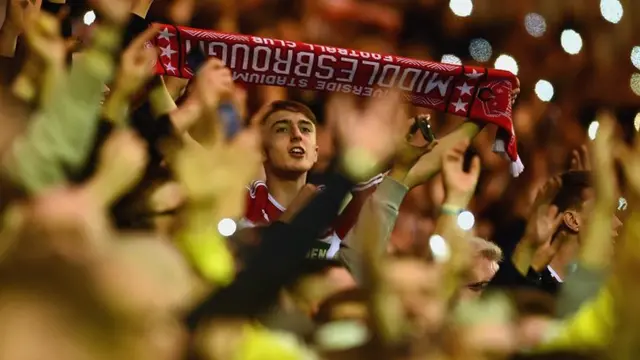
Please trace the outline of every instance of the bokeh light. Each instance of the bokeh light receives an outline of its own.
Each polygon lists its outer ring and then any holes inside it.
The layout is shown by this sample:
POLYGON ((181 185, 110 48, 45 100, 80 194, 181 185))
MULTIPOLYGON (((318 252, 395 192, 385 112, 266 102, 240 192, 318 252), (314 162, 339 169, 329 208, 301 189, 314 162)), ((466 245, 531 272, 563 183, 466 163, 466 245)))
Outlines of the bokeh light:
POLYGON ((600 10, 603 18, 609 22, 614 23, 618 23, 621 19, 624 12, 623 7, 619 0, 600 0, 600 10))
POLYGON ((525 16, 525 28, 528 33, 532 36, 537 37, 541 37, 546 32, 547 26, 545 18, 541 15, 536 13, 530 13, 525 16))
POLYGON ((638 113, 637 113, 634 119, 634 127, 636 131, 640 131, 640 112, 638 113))
POLYGON ((492 47, 490 43, 485 39, 481 38, 477 38, 472 40, 469 47, 469 51, 471 56, 475 61, 480 62, 488 62, 492 55, 492 47))
POLYGON ((574 55, 579 53, 582 48, 583 44, 582 38, 579 33, 571 29, 567 29, 562 32, 560 41, 564 51, 570 54, 574 55))
POLYGON ((444 238, 439 235, 435 234, 430 237, 429 242, 429 247, 434 258, 438 262, 443 262, 447 261, 450 257, 450 249, 448 244, 444 238))
POLYGON ((631 59, 632 64, 637 68, 640 69, 640 46, 636 46, 632 48, 630 59, 631 57, 631 59))
POLYGON ((227 218, 221 220, 218 224, 218 232, 223 236, 227 236, 227 237, 232 235, 236 232, 237 228, 237 225, 235 221, 231 219, 227 218))
POLYGON ((517 75, 519 70, 517 62, 514 58, 508 55, 504 54, 498 56, 493 66, 497 69, 509 71, 515 75, 517 75))
POLYGON ((469 211, 463 211, 458 215, 457 220, 457 224, 462 230, 467 231, 471 229, 472 229, 475 224, 475 218, 473 214, 469 211))
POLYGON ((446 54, 442 56, 441 63, 451 64, 456 65, 461 65, 462 63, 461 59, 458 57, 452 54, 446 54))
POLYGON ((96 19, 96 15, 94 11, 89 11, 84 15, 83 20, 84 24, 88 26, 92 25, 95 21, 96 19))
POLYGON ((633 73, 630 80, 630 86, 632 90, 636 95, 640 96, 640 73, 633 73))
POLYGON ((539 99, 545 102, 549 101, 553 98, 554 94, 554 90, 553 86, 549 81, 545 80, 540 80, 536 83, 535 88, 535 92, 539 99))
POLYGON ((588 137, 592 140, 594 140, 596 138, 599 127, 599 122, 597 121, 592 121, 588 128, 588 137))
POLYGON ((473 4, 471 0, 450 0, 449 6, 452 12, 457 16, 461 17, 465 17, 470 16, 473 10, 473 4))

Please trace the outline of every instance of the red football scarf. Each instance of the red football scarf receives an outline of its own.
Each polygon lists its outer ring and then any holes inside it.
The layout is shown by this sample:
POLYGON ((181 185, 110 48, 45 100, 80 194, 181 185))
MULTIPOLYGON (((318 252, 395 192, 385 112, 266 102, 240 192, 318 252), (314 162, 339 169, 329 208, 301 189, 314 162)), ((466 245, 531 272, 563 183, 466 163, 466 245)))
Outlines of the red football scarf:
POLYGON ((321 91, 339 92, 368 97, 380 97, 388 93, 391 88, 398 88, 406 92, 405 96, 412 104, 454 114, 481 122, 495 124, 499 128, 494 146, 494 151, 506 154, 512 162, 511 173, 517 177, 524 168, 517 154, 516 139, 511 119, 513 91, 518 88, 518 80, 514 75, 506 71, 469 66, 452 65, 360 51, 245 35, 240 35, 169 25, 162 25, 155 43, 161 51, 156 69, 159 74, 191 79, 193 73, 186 63, 186 56, 194 46, 200 46, 211 56, 219 57, 233 72, 234 80, 241 83, 279 86, 321 91))

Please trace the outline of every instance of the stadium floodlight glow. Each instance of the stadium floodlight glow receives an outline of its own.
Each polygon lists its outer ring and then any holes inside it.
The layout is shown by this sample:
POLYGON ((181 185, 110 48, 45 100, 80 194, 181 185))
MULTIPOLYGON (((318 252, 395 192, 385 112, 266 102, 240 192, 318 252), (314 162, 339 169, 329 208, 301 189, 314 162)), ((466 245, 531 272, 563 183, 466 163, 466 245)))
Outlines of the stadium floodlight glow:
POLYGON ((635 73, 631 75, 630 82, 630 86, 632 90, 636 95, 640 96, 640 73, 635 73))
POLYGON ((429 242, 429 247, 435 261, 438 262, 445 262, 449 259, 451 254, 449 245, 445 239, 439 235, 435 234, 430 237, 429 242))
POLYGON ((519 70, 519 68, 516 60, 512 57, 509 55, 503 54, 499 56, 498 57, 494 63, 494 67, 497 69, 509 71, 515 75, 517 75, 519 70))
POLYGON ((462 17, 466 17, 470 16, 473 10, 473 4, 471 0, 450 0, 449 6, 452 12, 457 16, 462 17))
POLYGON ((623 16, 624 11, 621 2, 618 0, 600 0, 600 8, 601 14, 605 20, 611 23, 615 24, 619 22, 623 16))
POLYGON ((237 225, 235 221, 231 219, 227 218, 221 220, 218 224, 218 232, 223 236, 227 237, 232 235, 236 232, 237 228, 237 225))
POLYGON ((549 101, 553 98, 554 94, 554 90, 553 86, 549 81, 545 80, 540 80, 536 83, 535 88, 535 92, 539 99, 544 102, 548 102, 549 101))
POLYGON ((457 220, 457 224, 462 230, 467 231, 472 229, 475 224, 475 218, 473 214, 469 211, 463 211, 458 215, 457 220))
POLYGON ((581 50, 583 45, 583 40, 579 33, 571 29, 567 29, 562 32, 560 40, 561 41, 561 45, 565 52, 572 55, 578 54, 581 50))
POLYGON ((547 29, 546 19, 542 15, 535 13, 530 13, 525 16, 524 22, 526 31, 532 36, 535 37, 539 37, 543 36, 547 29))
POLYGON ((488 62, 492 55, 492 47, 490 43, 486 39, 480 38, 476 38, 471 41, 469 47, 469 51, 472 57, 475 61, 482 62, 488 62))
POLYGON ((636 68, 640 69, 640 46, 634 46, 632 49, 630 58, 632 63, 636 68))
POLYGON ((441 63, 451 64, 456 65, 461 65, 462 63, 461 59, 458 57, 452 54, 446 54, 442 56, 441 63))
POLYGON ((599 127, 599 125, 600 125, 598 121, 592 121, 588 128, 588 137, 592 140, 594 140, 596 138, 599 127))
POLYGON ((94 11, 89 11, 84 15, 83 20, 84 24, 88 26, 92 25, 95 21, 96 19, 96 15, 94 11))

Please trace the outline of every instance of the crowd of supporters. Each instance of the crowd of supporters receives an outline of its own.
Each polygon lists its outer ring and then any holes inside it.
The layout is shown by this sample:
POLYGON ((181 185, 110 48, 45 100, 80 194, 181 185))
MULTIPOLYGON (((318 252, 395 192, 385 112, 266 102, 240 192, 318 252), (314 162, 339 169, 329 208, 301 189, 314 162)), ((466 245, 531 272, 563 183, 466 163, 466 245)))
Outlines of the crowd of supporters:
MULTIPOLYGON (((519 188, 510 181, 503 160, 490 154, 489 127, 473 119, 431 120, 437 138, 431 141, 413 125, 420 110, 406 107, 399 94, 366 100, 340 95, 287 92, 277 88, 247 89, 234 83, 231 71, 217 58, 206 60, 192 80, 156 76, 152 68, 159 54, 150 43, 161 29, 145 19, 154 0, 91 0, 99 20, 77 41, 64 1, 7 0, 7 16, 0 31, 0 216, 0 360, 176 359, 416 359, 439 360, 496 359, 637 359, 640 355, 640 289, 634 276, 640 268, 640 240, 633 230, 640 220, 633 210, 640 205, 640 142, 630 147, 622 139, 613 115, 600 112, 598 136, 563 159, 548 160, 569 166, 540 180, 536 156, 524 157, 536 175, 519 188), (466 226, 471 212, 477 215, 475 227, 466 226)), ((192 1, 174 1, 163 16, 166 21, 189 23, 192 1)), ((391 15, 360 19, 394 30, 400 20, 391 15)), ((221 17, 220 28, 234 30, 234 18, 221 17)), ((350 45, 376 49, 364 41, 350 45)))

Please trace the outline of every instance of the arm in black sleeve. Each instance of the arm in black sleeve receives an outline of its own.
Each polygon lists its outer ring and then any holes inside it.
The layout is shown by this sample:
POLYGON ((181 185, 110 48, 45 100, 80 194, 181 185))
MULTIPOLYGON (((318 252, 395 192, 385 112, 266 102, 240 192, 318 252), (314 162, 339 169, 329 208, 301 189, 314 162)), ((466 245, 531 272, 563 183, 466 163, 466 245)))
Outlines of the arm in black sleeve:
POLYGON ((276 300, 280 290, 295 274, 295 270, 303 263, 307 253, 319 235, 328 228, 338 212, 343 200, 354 184, 339 174, 334 174, 329 177, 326 188, 321 192, 303 209, 299 212, 289 224, 278 222, 272 224, 264 230, 260 250, 244 270, 240 272, 232 284, 214 293, 188 316, 187 322, 193 330, 201 319, 217 316, 231 316, 254 317, 266 310, 276 300))

